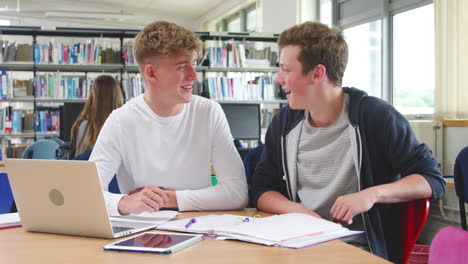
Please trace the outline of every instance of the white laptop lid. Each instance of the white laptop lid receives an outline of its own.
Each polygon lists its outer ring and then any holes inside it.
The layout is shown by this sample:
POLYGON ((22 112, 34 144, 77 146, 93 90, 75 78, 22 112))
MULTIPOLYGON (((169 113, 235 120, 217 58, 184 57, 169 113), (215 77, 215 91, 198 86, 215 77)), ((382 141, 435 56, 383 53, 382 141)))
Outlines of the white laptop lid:
POLYGON ((106 207, 100 180, 94 162, 84 161, 50 160, 14 159, 9 159, 4 162, 8 176, 21 220, 23 226, 29 231, 107 238, 111 238, 151 228, 151 225, 140 226, 139 230, 126 230, 118 234, 113 234, 106 207))

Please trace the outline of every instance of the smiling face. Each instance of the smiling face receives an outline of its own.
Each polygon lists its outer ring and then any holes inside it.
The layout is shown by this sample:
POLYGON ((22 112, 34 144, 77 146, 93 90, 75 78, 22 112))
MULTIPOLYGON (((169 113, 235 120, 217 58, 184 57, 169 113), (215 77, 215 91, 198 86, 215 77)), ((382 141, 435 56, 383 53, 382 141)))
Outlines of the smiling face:
POLYGON ((196 58, 194 53, 184 53, 186 52, 173 56, 158 56, 155 60, 155 64, 146 66, 153 66, 154 88, 155 96, 165 103, 176 105, 174 104, 189 103, 192 99, 192 92, 193 82, 198 79, 194 67, 194 65, 196 58))
POLYGON ((281 49, 280 58, 280 71, 275 78, 275 82, 282 85, 283 90, 287 93, 287 99, 291 108, 294 109, 305 109, 309 107, 310 103, 309 99, 313 85, 312 71, 304 75, 302 64, 298 61, 298 56, 301 50, 299 46, 289 45, 281 49))

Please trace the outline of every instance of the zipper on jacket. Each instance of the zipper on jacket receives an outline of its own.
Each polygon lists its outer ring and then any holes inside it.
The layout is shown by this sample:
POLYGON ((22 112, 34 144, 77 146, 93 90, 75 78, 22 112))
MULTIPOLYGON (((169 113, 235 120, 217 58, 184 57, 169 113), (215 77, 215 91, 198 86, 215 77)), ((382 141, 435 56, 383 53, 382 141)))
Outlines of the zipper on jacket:
MULTIPOLYGON (((356 135, 356 139, 358 147, 357 149, 358 153, 358 192, 362 191, 361 190, 360 182, 361 175, 360 177, 361 172, 362 158, 362 148, 360 132, 358 127, 355 127, 356 135)), ((370 250, 372 254, 374 254, 373 251, 372 246, 370 242, 366 226, 366 223, 364 215, 366 213, 361 213, 365 233, 367 241, 369 246, 369 250, 370 250)))
POLYGON ((286 182, 287 192, 290 200, 293 201, 294 201, 289 184, 289 177, 286 158, 286 143, 285 136, 281 136, 281 144, 282 156, 283 174, 284 172, 283 180, 287 181, 286 182))

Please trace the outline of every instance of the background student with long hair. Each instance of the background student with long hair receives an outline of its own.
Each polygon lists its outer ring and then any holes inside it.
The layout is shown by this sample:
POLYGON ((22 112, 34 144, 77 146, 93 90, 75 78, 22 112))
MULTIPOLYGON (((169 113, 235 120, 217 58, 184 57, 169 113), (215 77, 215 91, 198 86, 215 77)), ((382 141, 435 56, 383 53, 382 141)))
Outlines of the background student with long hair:
POLYGON ((105 121, 111 112, 123 105, 124 102, 122 92, 119 83, 111 75, 101 75, 95 80, 91 89, 90 95, 87 100, 82 111, 77 118, 71 129, 71 148, 70 157, 71 159, 84 152, 92 150, 98 135, 105 121))

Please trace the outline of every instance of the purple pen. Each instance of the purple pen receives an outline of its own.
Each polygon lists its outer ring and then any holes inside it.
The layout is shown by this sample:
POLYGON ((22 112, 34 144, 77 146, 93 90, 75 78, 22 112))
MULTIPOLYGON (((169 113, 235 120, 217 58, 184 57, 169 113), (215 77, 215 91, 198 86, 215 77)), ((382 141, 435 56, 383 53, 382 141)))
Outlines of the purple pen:
POLYGON ((187 224, 186 223, 185 228, 189 228, 192 224, 196 222, 196 219, 195 218, 191 218, 187 224))

